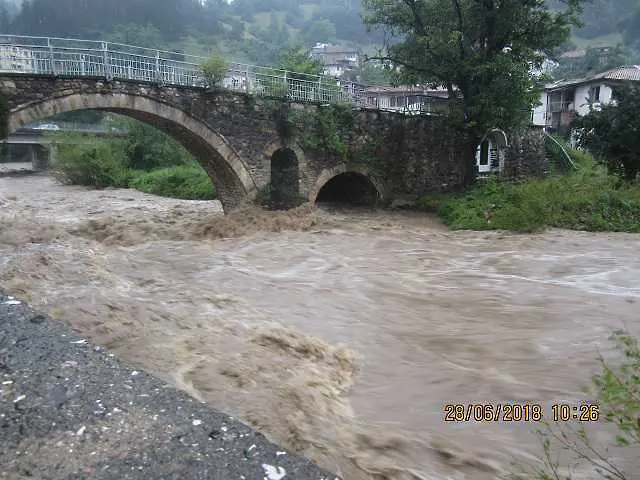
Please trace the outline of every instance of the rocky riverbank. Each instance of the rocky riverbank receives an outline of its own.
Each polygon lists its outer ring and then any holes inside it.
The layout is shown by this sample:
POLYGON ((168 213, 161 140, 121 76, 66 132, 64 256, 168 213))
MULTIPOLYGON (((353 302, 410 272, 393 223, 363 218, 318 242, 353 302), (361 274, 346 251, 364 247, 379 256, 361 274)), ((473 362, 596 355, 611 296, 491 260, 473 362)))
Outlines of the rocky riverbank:
POLYGON ((162 478, 221 479, 335 479, 334 475, 322 471, 307 459, 291 456, 239 421, 209 408, 188 395, 169 386, 152 376, 136 369, 72 333, 67 327, 0 291, 0 478, 13 479, 23 478, 60 479, 83 478, 112 479, 162 478))

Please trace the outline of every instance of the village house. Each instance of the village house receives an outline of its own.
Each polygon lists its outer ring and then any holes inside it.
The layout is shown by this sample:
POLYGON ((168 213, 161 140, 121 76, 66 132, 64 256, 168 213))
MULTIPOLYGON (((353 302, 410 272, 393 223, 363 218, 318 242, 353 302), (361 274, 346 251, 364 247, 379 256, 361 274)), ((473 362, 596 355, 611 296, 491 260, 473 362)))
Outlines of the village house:
POLYGON ((311 57, 319 61, 324 66, 324 74, 335 77, 339 77, 347 71, 352 70, 359 67, 360 63, 360 54, 357 49, 349 48, 328 44, 323 44, 319 43, 311 49, 311 57))
POLYGON ((587 115, 592 107, 597 108, 601 105, 607 104, 614 100, 612 86, 628 83, 640 82, 640 65, 618 67, 601 73, 570 80, 563 80, 552 83, 546 86, 541 94, 540 105, 534 108, 532 115, 532 124, 550 131, 563 133, 567 131, 573 119, 577 116, 587 115))
POLYGON ((438 88, 432 89, 419 86, 373 86, 364 88, 361 93, 362 99, 367 106, 384 110, 399 111, 411 114, 428 114, 437 113, 439 107, 445 104, 448 98, 448 93, 446 89, 438 88))

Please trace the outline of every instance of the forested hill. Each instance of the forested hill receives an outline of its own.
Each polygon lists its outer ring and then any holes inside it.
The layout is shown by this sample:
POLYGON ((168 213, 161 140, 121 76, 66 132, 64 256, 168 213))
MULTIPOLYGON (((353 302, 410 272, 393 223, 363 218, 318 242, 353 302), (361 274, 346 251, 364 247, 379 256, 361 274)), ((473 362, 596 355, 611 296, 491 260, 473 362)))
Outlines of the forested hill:
MULTIPOLYGON (((308 47, 317 42, 339 43, 359 47, 365 51, 382 41, 381 34, 368 34, 360 18, 362 10, 361 0, 210 0, 0 0, 0 31, 19 34, 104 39, 145 46, 177 49, 186 53, 205 55, 213 48, 222 50, 237 60, 263 64, 274 62, 282 47, 298 44, 308 47)), ((567 45, 566 49, 605 45, 611 46, 621 43, 634 49, 640 48, 640 0, 591 0, 585 4, 584 27, 575 31, 572 45, 567 45)), ((561 0, 547 0, 553 5, 561 0)))
MULTIPOLYGON (((380 36, 370 35, 362 24, 360 16, 362 9, 360 0, 236 0, 230 3, 222 0, 24 0, 21 11, 13 14, 0 10, 0 31, 20 34, 105 39, 148 46, 180 49, 186 53, 203 54, 211 48, 218 48, 240 60, 267 63, 271 62, 282 47, 295 44, 310 46, 316 42, 328 42, 349 44, 363 48, 381 41, 380 36)), ((0 4, 10 5, 15 0, 0 0, 0 4)))

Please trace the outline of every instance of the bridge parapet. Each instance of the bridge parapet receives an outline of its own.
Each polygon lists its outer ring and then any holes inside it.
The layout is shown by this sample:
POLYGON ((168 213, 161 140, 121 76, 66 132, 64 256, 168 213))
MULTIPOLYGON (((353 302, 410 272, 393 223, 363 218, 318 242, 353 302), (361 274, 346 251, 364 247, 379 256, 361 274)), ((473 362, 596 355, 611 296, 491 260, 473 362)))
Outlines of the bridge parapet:
MULTIPOLYGON (((0 73, 56 76, 61 77, 114 79, 182 87, 199 88, 209 88, 201 69, 204 57, 102 41, 10 35, 0 35, 0 73)), ((347 103, 362 107, 378 108, 376 104, 368 99, 363 86, 350 82, 341 82, 331 77, 294 72, 268 67, 232 62, 219 87, 269 98, 281 98, 303 103, 347 103)))

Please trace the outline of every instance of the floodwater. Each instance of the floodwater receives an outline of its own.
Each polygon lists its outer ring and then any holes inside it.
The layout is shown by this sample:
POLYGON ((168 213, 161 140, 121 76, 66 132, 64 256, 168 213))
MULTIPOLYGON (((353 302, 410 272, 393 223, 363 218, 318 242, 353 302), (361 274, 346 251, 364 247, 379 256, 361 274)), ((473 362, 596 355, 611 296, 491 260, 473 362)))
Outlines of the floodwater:
MULTIPOLYGON (((608 334, 623 326, 638 334, 637 318, 640 289, 639 237, 631 234, 597 234, 556 230, 536 235, 446 231, 437 220, 424 215, 357 209, 313 210, 304 206, 290 212, 267 213, 251 209, 223 217, 218 202, 194 202, 160 198, 128 190, 93 190, 59 185, 45 176, 0 178, 0 284, 73 326, 78 332, 127 360, 256 427, 290 451, 306 455, 348 479, 492 479, 511 469, 512 460, 532 462, 540 452, 533 422, 444 422, 444 404, 539 402, 550 419, 552 402, 575 402, 590 398, 582 392, 592 374, 598 370, 597 354, 612 355, 608 334)), ((618 461, 631 472, 640 473, 637 451, 618 461)), ((591 426, 597 442, 609 442, 611 433, 600 423, 591 426)), ((577 469, 576 478, 596 478, 592 468, 577 469)))

